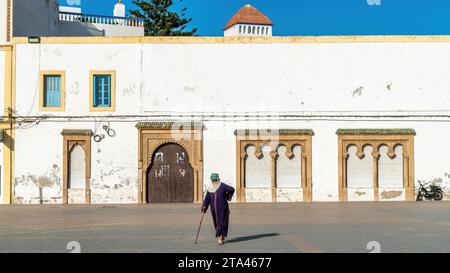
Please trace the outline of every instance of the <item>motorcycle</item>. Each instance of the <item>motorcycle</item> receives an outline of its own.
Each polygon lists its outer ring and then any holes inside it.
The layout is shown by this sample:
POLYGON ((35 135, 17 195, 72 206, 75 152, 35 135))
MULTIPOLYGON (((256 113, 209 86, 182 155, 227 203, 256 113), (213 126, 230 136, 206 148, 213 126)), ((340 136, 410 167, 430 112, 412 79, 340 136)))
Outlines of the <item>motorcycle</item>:
POLYGON ((440 186, 438 186, 434 184, 429 185, 429 187, 426 187, 427 184, 421 182, 423 181, 418 181, 419 185, 420 185, 417 196, 416 201, 422 201, 424 197, 426 200, 430 200, 441 201, 443 198, 443 192, 440 186))

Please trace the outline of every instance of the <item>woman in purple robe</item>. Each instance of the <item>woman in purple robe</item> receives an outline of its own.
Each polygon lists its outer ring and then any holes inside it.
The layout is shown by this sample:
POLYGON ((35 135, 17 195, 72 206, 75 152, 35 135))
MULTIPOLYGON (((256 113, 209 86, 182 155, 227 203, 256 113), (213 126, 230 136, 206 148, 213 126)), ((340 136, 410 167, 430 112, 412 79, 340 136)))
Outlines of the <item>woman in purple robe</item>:
POLYGON ((232 187, 220 182, 219 176, 216 172, 211 175, 211 186, 208 187, 201 211, 205 214, 211 204, 211 212, 216 232, 216 236, 218 244, 220 245, 224 244, 224 241, 228 234, 229 218, 230 211, 229 208, 228 201, 231 201, 235 191, 236 190, 232 187))

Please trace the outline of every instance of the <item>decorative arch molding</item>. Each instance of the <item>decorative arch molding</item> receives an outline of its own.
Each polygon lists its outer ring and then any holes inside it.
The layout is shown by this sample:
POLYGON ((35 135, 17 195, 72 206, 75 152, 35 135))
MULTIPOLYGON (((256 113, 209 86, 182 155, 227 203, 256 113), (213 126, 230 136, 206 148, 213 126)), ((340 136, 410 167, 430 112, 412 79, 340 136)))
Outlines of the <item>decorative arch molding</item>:
POLYGON ((261 129, 257 130, 235 130, 236 140, 236 177, 237 185, 236 189, 238 202, 246 202, 246 184, 245 171, 246 161, 249 156, 247 152, 248 147, 255 146, 255 151, 254 155, 259 159, 262 155, 262 147, 266 146, 270 147, 270 154, 272 162, 272 185, 271 190, 273 203, 277 201, 277 187, 276 164, 279 155, 278 151, 281 146, 286 146, 286 156, 291 159, 294 155, 292 150, 297 146, 301 147, 301 174, 301 186, 303 194, 302 199, 305 202, 312 202, 312 137, 315 133, 309 129, 281 129, 277 130, 267 129, 261 129))
POLYGON ((403 146, 403 152, 401 156, 403 157, 403 184, 405 192, 405 199, 408 201, 414 201, 414 138, 416 134, 415 130, 411 129, 339 129, 336 133, 338 136, 338 144, 339 190, 339 197, 340 201, 348 201, 347 172, 347 162, 349 157, 348 148, 354 145, 357 149, 356 155, 361 159, 364 157, 364 147, 368 146, 372 146, 373 170, 373 178, 374 200, 379 201, 379 177, 378 179, 379 168, 378 164, 380 157, 380 148, 385 145, 388 149, 386 154, 391 160, 398 156, 395 152, 396 147, 403 146))
POLYGON ((189 162, 193 167, 194 163, 191 157, 193 154, 192 150, 192 146, 191 144, 186 142, 187 141, 181 141, 166 139, 154 144, 152 144, 152 145, 149 149, 150 160, 148 164, 150 166, 153 162, 153 156, 156 150, 162 146, 166 144, 175 144, 179 145, 185 149, 188 154, 189 162))
POLYGON ((403 143, 401 142, 384 141, 382 142, 377 141, 373 141, 365 143, 366 142, 360 142, 350 141, 346 146, 345 153, 347 153, 349 146, 353 146, 357 147, 357 150, 356 155, 361 159, 365 156, 364 151, 365 147, 370 146, 373 150, 372 154, 374 157, 379 154, 378 153, 377 151, 379 151, 380 147, 384 146, 388 147, 388 151, 387 155, 392 159, 396 157, 395 151, 396 147, 401 146, 403 147, 403 143))
POLYGON ((202 202, 203 196, 203 124, 196 122, 140 122, 135 126, 138 130, 138 178, 139 182, 138 193, 138 202, 144 204, 147 199, 147 168, 151 165, 155 151, 163 145, 171 143, 179 145, 185 149, 188 154, 190 164, 194 170, 194 203, 202 202))
POLYGON ((74 147, 78 145, 82 147, 84 151, 85 155, 85 170, 86 174, 85 179, 85 200, 86 204, 91 204, 91 192, 90 188, 91 172, 91 139, 93 132, 89 130, 65 129, 60 133, 63 137, 63 179, 62 204, 68 204, 68 186, 69 182, 70 154, 74 147))

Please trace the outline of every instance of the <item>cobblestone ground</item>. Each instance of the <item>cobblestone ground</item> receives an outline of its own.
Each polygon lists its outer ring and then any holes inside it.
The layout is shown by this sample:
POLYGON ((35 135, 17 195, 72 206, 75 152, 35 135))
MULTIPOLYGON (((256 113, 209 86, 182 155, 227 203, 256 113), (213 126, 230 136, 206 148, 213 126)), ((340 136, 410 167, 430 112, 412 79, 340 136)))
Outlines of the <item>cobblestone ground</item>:
POLYGON ((432 203, 400 202, 396 203, 324 203, 302 204, 232 204, 231 209, 231 224, 228 243, 223 246, 216 246, 210 213, 205 218, 198 245, 193 245, 200 217, 199 205, 174 205, 114 206, 0 206, 0 252, 68 252, 67 243, 74 240, 80 243, 82 252, 237 252, 251 253, 268 252, 368 252, 367 247, 368 243, 374 241, 379 242, 382 252, 450 252, 450 202, 432 203))

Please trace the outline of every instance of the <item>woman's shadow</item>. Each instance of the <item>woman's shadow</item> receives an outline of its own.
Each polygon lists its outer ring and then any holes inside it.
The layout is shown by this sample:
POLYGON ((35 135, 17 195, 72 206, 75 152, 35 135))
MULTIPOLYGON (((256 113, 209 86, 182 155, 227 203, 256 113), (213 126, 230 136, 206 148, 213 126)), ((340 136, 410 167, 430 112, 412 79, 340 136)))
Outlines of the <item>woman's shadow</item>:
POLYGON ((276 233, 265 233, 267 234, 263 234, 248 236, 238 237, 228 240, 227 239, 227 243, 234 243, 247 241, 260 239, 263 238, 280 236, 280 234, 276 233))

